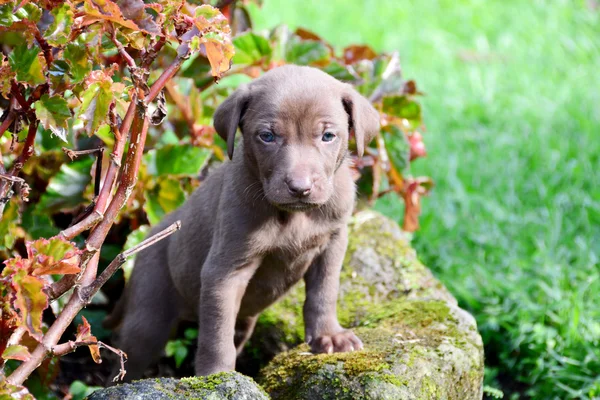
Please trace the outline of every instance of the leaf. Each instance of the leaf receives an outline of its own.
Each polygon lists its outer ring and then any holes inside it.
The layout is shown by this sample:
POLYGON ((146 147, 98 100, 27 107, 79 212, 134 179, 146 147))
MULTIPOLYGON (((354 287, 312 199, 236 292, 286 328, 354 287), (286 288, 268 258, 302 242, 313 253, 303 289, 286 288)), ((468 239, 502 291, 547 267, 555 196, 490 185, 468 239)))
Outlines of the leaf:
POLYGON ((11 89, 11 81, 15 78, 15 74, 12 70, 9 64, 4 55, 1 55, 0 70, 0 93, 4 98, 8 100, 11 89))
POLYGON ((80 272, 79 266, 81 251, 73 243, 57 237, 49 239, 39 239, 35 241, 26 243, 28 257, 32 262, 32 274, 37 276, 41 275, 60 274, 75 274, 80 272))
POLYGON ((66 134, 67 136, 67 122, 72 116, 66 100, 62 97, 58 96, 53 96, 51 97, 47 94, 43 94, 40 99, 34 103, 35 112, 37 117, 40 121, 45 129, 51 129, 51 131, 65 142, 67 142, 66 134))
POLYGON ((187 356, 188 354, 188 350, 185 344, 182 340, 172 340, 166 343, 165 352, 168 357, 174 357, 177 369, 179 368, 187 356))
POLYGON ((74 14, 70 2, 64 2, 61 6, 54 8, 51 12, 54 18, 52 23, 44 33, 44 37, 49 44, 53 46, 60 46, 68 43, 74 18, 74 14))
POLYGON ((12 1, 5 4, 0 5, 0 26, 8 27, 12 25, 15 19, 13 16, 13 10, 15 6, 15 2, 12 2, 12 1))
POLYGON ((186 197, 179 181, 172 178, 164 177, 159 180, 159 184, 152 190, 144 192, 144 197, 146 201, 143 207, 147 214, 149 220, 152 225, 156 224, 167 214, 173 211, 182 205, 185 201, 186 197))
POLYGON ((368 46, 351 45, 347 47, 343 50, 343 56, 345 64, 353 64, 358 61, 363 60, 374 60, 377 56, 376 52, 368 46))
POLYGON ((288 63, 303 65, 320 64, 328 61, 330 54, 330 50, 323 42, 311 40, 301 40, 297 37, 293 37, 288 43, 287 45, 285 57, 288 63))
POLYGON ((272 51, 269 41, 264 37, 251 32, 249 32, 236 36, 233 40, 233 44, 235 47, 235 54, 233 58, 233 64, 242 64, 251 65, 261 61, 269 61, 272 51))
POLYGON ((15 306, 19 313, 19 325, 25 326, 31 335, 38 340, 41 340, 42 334, 41 325, 42 327, 42 314, 48 305, 48 300, 47 296, 43 290, 45 286, 45 282, 36 277, 28 275, 24 268, 20 268, 13 276, 12 283, 13 290, 15 291, 15 306))
POLYGON ((9 383, 6 379, 0 379, 0 399, 5 400, 11 399, 12 400, 36 400, 28 391, 25 387, 17 385, 13 385, 9 383))
MULTIPOLYGON (((150 225, 142 225, 136 230, 132 232, 128 235, 127 239, 123 248, 123 251, 127 250, 142 242, 148 235, 150 231, 150 225)), ((124 275, 125 281, 128 282, 134 267, 135 260, 135 256, 133 257, 129 257, 123 265, 122 268, 124 275)))
POLYGON ((19 227, 20 223, 19 207, 16 201, 9 201, 0 220, 0 250, 5 249, 12 249, 17 239, 25 236, 25 231, 19 227))
POLYGON ((64 60, 71 66, 70 73, 73 79, 73 83, 78 83, 84 80, 84 78, 92 71, 92 63, 89 57, 86 45, 75 42, 67 45, 64 51, 64 60))
POLYGON ((219 78, 230 68, 232 59, 235 51, 231 38, 231 30, 227 20, 218 9, 207 4, 203 4, 195 9, 194 29, 187 33, 196 35, 189 38, 192 51, 199 50, 200 46, 204 45, 205 52, 211 67, 211 73, 214 77, 219 78))
POLYGON ((72 397, 71 400, 84 400, 93 393, 98 390, 104 388, 100 386, 89 386, 83 382, 79 380, 75 380, 69 387, 69 393, 72 397))
POLYGON ((161 30, 151 17, 146 11, 144 2, 141 0, 117 0, 117 3, 124 17, 135 22, 137 26, 139 26, 141 30, 157 35, 161 35, 161 30))
POLYGON ((95 160, 90 157, 85 157, 74 162, 62 165, 58 173, 50 179, 45 192, 41 197, 36 209, 48 214, 58 211, 68 211, 80 205, 84 200, 83 192, 91 180, 90 170, 95 160))
POLYGON ((213 151, 208 149, 196 147, 189 145, 167 145, 157 149, 150 150, 143 159, 147 167, 148 173, 154 176, 168 175, 185 176, 196 176, 207 163, 213 151))
POLYGON ((410 156, 410 145, 403 131, 396 125, 387 125, 382 131, 382 135, 384 139, 385 147, 391 162, 397 170, 402 172, 409 166, 410 156))
POLYGON ((29 2, 23 6, 19 8, 15 15, 20 20, 27 20, 35 23, 39 22, 42 15, 42 10, 35 3, 29 2))
POLYGON ((134 22, 125 18, 118 5, 110 0, 85 0, 83 9, 85 13, 83 20, 83 24, 86 25, 99 21, 109 21, 134 31, 142 31, 146 33, 150 33, 157 34, 155 33, 146 31, 140 27, 134 22))
POLYGON ((113 100, 112 81, 108 76, 97 77, 101 74, 93 74, 100 71, 93 71, 91 75, 96 75, 89 86, 82 95, 82 103, 76 117, 83 121, 86 130, 89 136, 94 134, 102 123, 108 122, 107 118, 110 105, 113 100))
POLYGON ((434 185, 433 181, 429 178, 420 177, 415 179, 407 179, 402 195, 405 205, 405 210, 402 230, 409 232, 415 232, 419 227, 419 222, 418 218, 421 210, 420 203, 421 196, 427 195, 434 185))
POLYGON ((9 63, 13 71, 15 71, 17 76, 17 81, 35 86, 46 82, 45 77, 46 63, 42 53, 39 47, 35 45, 29 49, 26 44, 22 44, 15 47, 9 55, 9 63))
POLYGON ((382 110, 385 114, 406 120, 413 129, 421 125, 422 121, 422 113, 420 104, 405 95, 393 95, 383 97, 382 110))
POLYGON ((25 346, 21 345, 12 345, 8 346, 2 354, 1 357, 6 360, 10 359, 23 361, 27 361, 30 356, 29 350, 25 346))
MULTIPOLYGON (((97 338, 91 334, 91 328, 86 318, 82 316, 82 323, 77 327, 76 342, 98 342, 97 338)), ((98 364, 102 362, 100 355, 99 348, 97 345, 88 345, 89 350, 91 355, 94 362, 98 364)))
POLYGON ((352 81, 356 80, 356 77, 350 73, 346 66, 340 64, 334 61, 329 64, 322 70, 337 79, 343 81, 352 81))

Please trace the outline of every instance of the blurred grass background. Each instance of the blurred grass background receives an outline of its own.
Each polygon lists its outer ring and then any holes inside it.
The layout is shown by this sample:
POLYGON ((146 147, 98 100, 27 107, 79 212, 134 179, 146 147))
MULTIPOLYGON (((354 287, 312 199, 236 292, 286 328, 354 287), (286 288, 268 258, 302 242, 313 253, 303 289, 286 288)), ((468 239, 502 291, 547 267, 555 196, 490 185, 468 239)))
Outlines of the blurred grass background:
MULTIPOLYGON (((414 241, 421 258, 456 295, 463 306, 475 314, 486 345, 487 382, 503 388, 508 398, 529 397, 539 399, 600 398, 600 9, 595 1, 535 0, 487 1, 483 0, 353 1, 265 0, 262 9, 253 13, 256 28, 270 28, 280 23, 306 27, 339 47, 364 42, 381 51, 399 50, 406 78, 415 79, 426 95, 423 100, 427 131, 424 137, 429 156, 414 163, 413 174, 432 176, 438 185, 423 205, 422 226, 414 241)), ((376 207, 396 219, 402 218, 401 203, 392 197, 381 200, 376 207)))

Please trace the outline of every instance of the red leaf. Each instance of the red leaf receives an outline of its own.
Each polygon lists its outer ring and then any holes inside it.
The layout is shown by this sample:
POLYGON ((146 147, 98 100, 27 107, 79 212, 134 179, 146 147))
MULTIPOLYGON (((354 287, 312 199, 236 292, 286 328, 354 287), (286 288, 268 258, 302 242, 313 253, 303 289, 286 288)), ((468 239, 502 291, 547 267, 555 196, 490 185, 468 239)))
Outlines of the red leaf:
POLYGON ((80 272, 79 266, 81 251, 73 243, 57 237, 49 239, 40 239, 26 244, 28 256, 32 263, 32 275, 63 274, 75 274, 80 272))
MULTIPOLYGON (((82 316, 83 323, 77 327, 76 342, 97 342, 97 338, 91 334, 91 327, 88 322, 86 318, 82 316)), ((97 345, 88 345, 92 357, 94 361, 98 364, 102 362, 100 355, 99 348, 97 345)))
POLYGON ((48 305, 48 299, 46 294, 43 290, 46 283, 39 278, 28 275, 26 269, 21 269, 14 274, 12 281, 12 288, 15 294, 15 299, 14 303, 15 307, 19 312, 19 325, 25 326, 31 335, 38 340, 41 340, 42 334, 41 325, 42 327, 42 314, 48 305))
POLYGON ((367 46, 351 45, 353 46, 346 47, 343 52, 343 56, 345 64, 352 64, 358 61, 363 60, 370 60, 374 59, 377 55, 374 50, 367 46))

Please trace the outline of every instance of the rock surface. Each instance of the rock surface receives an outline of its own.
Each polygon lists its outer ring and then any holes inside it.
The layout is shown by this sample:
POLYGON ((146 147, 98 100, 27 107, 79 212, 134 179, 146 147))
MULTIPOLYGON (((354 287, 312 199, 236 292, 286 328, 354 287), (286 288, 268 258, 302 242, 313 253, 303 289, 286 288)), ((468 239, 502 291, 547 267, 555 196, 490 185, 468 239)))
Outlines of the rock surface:
MULTIPOLYGON (((327 355, 311 355, 307 346, 303 345, 278 355, 261 371, 258 381, 274 399, 457 399, 482 399, 483 361, 482 342, 472 316, 458 307, 456 301, 447 290, 419 261, 397 224, 375 212, 363 211, 355 216, 350 225, 350 240, 341 279, 338 315, 343 326, 353 328, 366 345, 362 352, 327 355)), ((249 349, 250 354, 268 354, 293 348, 303 338, 302 306, 305 288, 297 287, 285 299, 263 315, 249 349)))
POLYGON ((178 379, 169 378, 140 380, 129 384, 124 384, 96 391, 87 398, 90 400, 172 400, 177 399, 184 400, 191 399, 214 400, 268 400, 269 396, 250 378, 235 372, 215 374, 207 377, 197 377, 178 379))
MULTIPOLYGON (((304 336, 302 314, 304 286, 299 284, 280 302, 261 314, 254 334, 238 363, 238 370, 253 375, 274 400, 446 399, 451 400, 480 400, 482 396, 483 368, 483 346, 473 317, 457 306, 457 302, 447 290, 418 259, 397 224, 374 211, 362 211, 354 216, 350 224, 349 245, 341 277, 338 316, 343 326, 354 329, 365 344, 365 349, 353 353, 313 355, 302 341, 304 336)), ((147 380, 102 390, 93 394, 89 399, 161 399, 194 398, 215 400, 220 399, 265 399, 269 398, 251 379, 236 373, 228 373, 199 378, 147 380)))

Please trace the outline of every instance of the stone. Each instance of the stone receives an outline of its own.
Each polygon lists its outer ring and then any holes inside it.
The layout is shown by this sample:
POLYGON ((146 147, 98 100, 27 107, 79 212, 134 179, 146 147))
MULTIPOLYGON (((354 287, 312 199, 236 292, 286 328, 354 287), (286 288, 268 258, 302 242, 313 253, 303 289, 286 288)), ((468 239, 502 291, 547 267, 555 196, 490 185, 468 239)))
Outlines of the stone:
POLYGON ((457 302, 447 290, 418 259, 407 238, 396 223, 373 211, 361 211, 354 216, 350 224, 348 249, 342 272, 338 310, 339 319, 343 326, 354 329, 365 345, 365 349, 359 352, 327 355, 312 355, 305 343, 296 348, 303 338, 302 304, 304 299, 304 287, 300 284, 282 301, 264 313, 259 320, 256 332, 245 351, 264 363, 272 356, 276 356, 261 371, 257 379, 274 399, 457 399, 482 399, 483 371, 484 367, 482 341, 472 316, 457 306, 457 302))
POLYGON ((202 400, 268 400, 269 396, 250 378, 235 372, 228 372, 211 375, 207 377, 196 377, 177 379, 172 378, 146 379, 98 390, 90 395, 87 399, 92 400, 189 400, 197 399, 202 400))

